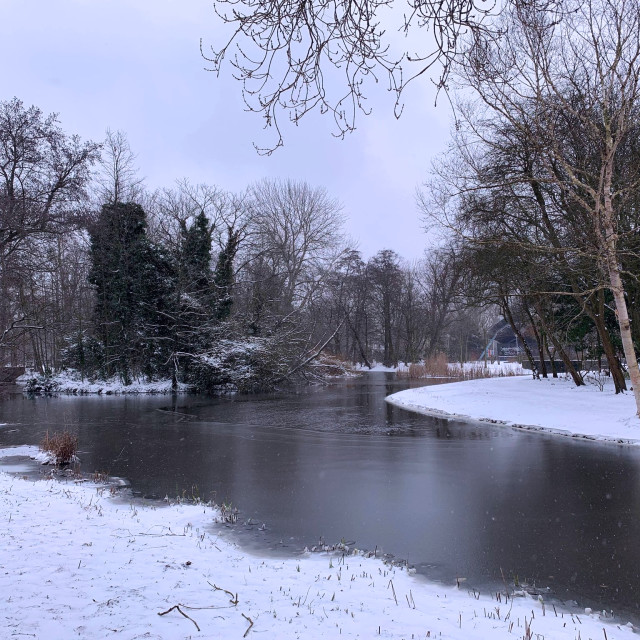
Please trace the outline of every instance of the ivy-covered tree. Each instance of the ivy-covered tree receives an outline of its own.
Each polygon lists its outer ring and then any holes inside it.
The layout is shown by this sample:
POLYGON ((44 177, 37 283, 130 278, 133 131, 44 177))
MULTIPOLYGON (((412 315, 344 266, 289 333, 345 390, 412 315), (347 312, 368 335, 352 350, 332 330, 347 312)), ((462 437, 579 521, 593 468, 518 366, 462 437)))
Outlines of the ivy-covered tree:
POLYGON ((227 320, 230 316, 233 304, 232 290, 233 284, 233 262, 240 246, 241 234, 241 229, 234 229, 230 227, 227 233, 227 238, 224 246, 220 252, 217 261, 213 277, 216 300, 216 319, 221 322, 227 320))
POLYGON ((184 223, 181 227, 180 266, 186 285, 185 289, 189 294, 210 303, 212 291, 211 266, 212 252, 211 225, 205 213, 201 211, 189 227, 184 223))
POLYGON ((132 203, 114 203, 103 206, 97 220, 91 229, 91 268, 89 279, 96 289, 95 323, 97 335, 102 347, 102 373, 107 376, 118 374, 125 384, 130 384, 133 375, 142 374, 150 377, 168 368, 171 350, 171 323, 172 315, 171 292, 172 270, 169 262, 159 249, 153 246, 147 237, 145 213, 140 205, 132 203))

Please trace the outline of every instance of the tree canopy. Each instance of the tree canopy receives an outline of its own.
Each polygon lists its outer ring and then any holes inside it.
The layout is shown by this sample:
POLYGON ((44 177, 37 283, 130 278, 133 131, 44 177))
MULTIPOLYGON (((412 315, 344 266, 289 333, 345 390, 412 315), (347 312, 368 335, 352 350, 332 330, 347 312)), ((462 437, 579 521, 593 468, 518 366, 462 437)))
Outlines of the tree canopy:
MULTIPOLYGON (((435 75, 440 86, 446 85, 451 65, 461 51, 462 40, 466 37, 474 37, 491 28, 492 19, 499 13, 497 3, 480 0, 407 0, 406 4, 396 0, 342 0, 295 2, 284 0, 216 0, 215 11, 232 33, 223 44, 201 45, 202 56, 218 74, 226 61, 242 84, 243 97, 248 108, 263 115, 266 126, 276 129, 277 139, 274 146, 263 150, 269 152, 283 143, 280 121, 282 113, 296 124, 308 113, 316 109, 333 117, 337 134, 341 136, 355 128, 358 114, 368 113, 367 88, 382 81, 394 96, 396 115, 402 112, 401 93, 408 83, 428 72, 436 63, 440 65, 435 75)), ((553 0, 545 0, 544 4, 549 7, 553 0)))

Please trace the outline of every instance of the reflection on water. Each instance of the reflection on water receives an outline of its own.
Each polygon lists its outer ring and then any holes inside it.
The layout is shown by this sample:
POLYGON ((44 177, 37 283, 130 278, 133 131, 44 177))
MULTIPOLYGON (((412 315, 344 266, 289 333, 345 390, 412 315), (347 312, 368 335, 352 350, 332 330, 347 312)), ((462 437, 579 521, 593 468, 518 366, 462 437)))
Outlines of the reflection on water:
POLYGON ((388 374, 371 374, 362 379, 298 393, 209 399, 198 397, 71 397, 27 399, 15 396, 0 403, 0 422, 12 423, 0 429, 0 445, 37 443, 46 429, 71 428, 79 433, 83 470, 102 470, 128 479, 135 493, 151 498, 195 493, 239 506, 242 517, 267 526, 265 533, 252 529, 248 541, 295 551, 322 538, 327 541, 353 540, 359 548, 378 549, 408 560, 430 577, 451 582, 456 577, 466 577, 470 585, 485 586, 502 580, 501 574, 551 587, 559 597, 575 596, 586 603, 635 610, 640 592, 638 573, 640 566, 640 452, 620 447, 568 441, 497 427, 450 422, 413 414, 385 403, 384 396, 407 386, 388 374))

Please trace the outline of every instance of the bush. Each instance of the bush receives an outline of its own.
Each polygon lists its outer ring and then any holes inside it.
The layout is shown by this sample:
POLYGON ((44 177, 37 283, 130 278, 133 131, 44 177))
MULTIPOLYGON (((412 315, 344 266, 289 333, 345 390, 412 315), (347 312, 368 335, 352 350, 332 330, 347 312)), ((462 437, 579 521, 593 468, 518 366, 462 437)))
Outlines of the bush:
POLYGON ((78 447, 78 437, 66 431, 53 433, 50 437, 48 430, 39 447, 44 451, 51 454, 56 464, 61 465, 71 463, 76 458, 76 454, 78 447))
POLYGON ((409 365, 408 369, 402 369, 398 370, 398 377, 407 377, 411 379, 438 378, 455 377, 450 371, 446 355, 442 353, 438 353, 429 358, 423 363, 413 363, 409 365))
POLYGON ((277 344, 272 340, 264 338, 245 338, 236 340, 222 339, 213 344, 206 353, 200 354, 189 363, 189 371, 186 380, 196 392, 211 393, 226 389, 231 389, 243 392, 253 392, 271 389, 279 371, 283 368, 281 363, 277 344))
POLYGON ((51 375, 45 374, 46 375, 38 374, 29 378, 26 382, 24 388, 25 393, 40 395, 40 394, 47 395, 53 394, 57 392, 59 388, 59 384, 51 375))

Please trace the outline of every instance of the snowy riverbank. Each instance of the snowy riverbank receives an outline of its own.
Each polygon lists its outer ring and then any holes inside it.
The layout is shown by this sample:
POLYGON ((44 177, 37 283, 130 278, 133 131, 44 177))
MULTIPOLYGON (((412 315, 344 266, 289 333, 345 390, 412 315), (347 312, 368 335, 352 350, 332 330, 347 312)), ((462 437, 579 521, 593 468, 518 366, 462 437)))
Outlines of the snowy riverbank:
POLYGON ((28 372, 18 378, 17 383, 26 389, 38 393, 58 393, 76 395, 90 394, 105 395, 136 394, 169 394, 175 391, 182 392, 189 392, 189 386, 179 382, 177 389, 173 389, 172 383, 170 379, 150 381, 139 379, 134 380, 128 385, 124 385, 118 377, 114 377, 107 380, 98 380, 92 381, 83 377, 76 370, 66 370, 48 377, 28 372))
POLYGON ((48 480, 32 481, 0 473, 0 567, 3 637, 71 638, 152 638, 157 639, 262 637, 270 639, 361 638, 436 638, 456 640, 543 637, 556 640, 633 638, 632 626, 619 625, 590 612, 572 614, 527 595, 507 599, 430 584, 403 569, 387 566, 375 558, 318 554, 289 559, 256 557, 219 537, 212 523, 218 512, 208 506, 178 505, 163 507, 143 506, 112 498, 109 489, 48 480))
POLYGON ((524 429, 543 431, 561 435, 601 441, 611 441, 626 444, 640 445, 640 420, 635 415, 635 405, 632 392, 616 396, 611 381, 606 381, 601 391, 598 383, 576 388, 572 381, 564 378, 534 380, 528 376, 492 378, 417 388, 402 391, 387 397, 388 402, 397 406, 429 415, 467 420, 488 421, 524 429))

